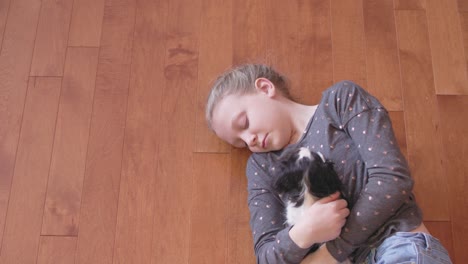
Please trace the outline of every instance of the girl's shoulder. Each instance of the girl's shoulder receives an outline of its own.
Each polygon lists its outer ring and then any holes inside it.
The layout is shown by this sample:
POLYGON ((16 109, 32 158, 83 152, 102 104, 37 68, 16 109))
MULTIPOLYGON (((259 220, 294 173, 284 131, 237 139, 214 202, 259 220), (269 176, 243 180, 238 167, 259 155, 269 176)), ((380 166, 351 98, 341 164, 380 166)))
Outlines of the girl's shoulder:
POLYGON ((334 121, 335 124, 341 125, 348 120, 362 112, 377 109, 384 109, 383 105, 379 101, 379 100, 370 94, 358 84, 352 81, 346 80, 336 83, 327 89, 322 94, 322 101, 321 99, 322 108, 327 117, 334 121))
POLYGON ((367 106, 369 109, 374 108, 378 108, 383 107, 381 103, 373 96, 367 91, 358 84, 352 81, 348 80, 345 80, 338 82, 333 85, 325 90, 322 94, 322 101, 329 104, 336 105, 338 109, 345 107, 349 109, 353 104, 360 104, 361 108, 355 110, 365 110, 362 106, 367 106))
POLYGON ((271 174, 271 171, 274 171, 275 161, 282 150, 278 151, 276 151, 261 153, 252 153, 248 159, 247 162, 247 172, 253 171, 258 172, 254 175, 257 176, 261 174, 271 174))
POLYGON ((275 168, 277 159, 280 154, 283 150, 278 150, 280 151, 275 151, 263 153, 252 153, 247 161, 246 170, 246 174, 249 184, 253 184, 271 187, 275 180, 275 168))

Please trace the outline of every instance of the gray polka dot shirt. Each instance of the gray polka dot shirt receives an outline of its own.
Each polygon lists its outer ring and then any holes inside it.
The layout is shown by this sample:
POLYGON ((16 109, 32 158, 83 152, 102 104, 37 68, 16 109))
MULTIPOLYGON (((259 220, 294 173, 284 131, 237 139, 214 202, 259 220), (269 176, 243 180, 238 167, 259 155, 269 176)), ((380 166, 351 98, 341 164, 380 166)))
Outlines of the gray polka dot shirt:
MULTIPOLYGON (((324 91, 317 109, 298 144, 308 147, 313 151, 320 151, 326 158, 335 162, 335 168, 344 185, 344 190, 351 212, 339 237, 326 243, 328 250, 339 262, 349 258, 358 263, 366 256, 371 248, 376 246, 393 233, 399 231, 410 231, 422 223, 422 213, 415 201, 412 191, 413 183, 406 160, 399 150, 388 114, 380 102, 352 81, 342 81, 324 91)), ((276 168, 271 155, 279 155, 281 151, 266 153, 255 153, 249 158, 246 171, 248 179, 248 202, 250 213, 250 223, 254 241, 255 251, 258 263, 299 263, 310 250, 298 247, 289 237, 289 226, 285 225, 284 211, 287 198, 279 196, 274 190, 273 185, 275 181, 271 172, 276 168)))

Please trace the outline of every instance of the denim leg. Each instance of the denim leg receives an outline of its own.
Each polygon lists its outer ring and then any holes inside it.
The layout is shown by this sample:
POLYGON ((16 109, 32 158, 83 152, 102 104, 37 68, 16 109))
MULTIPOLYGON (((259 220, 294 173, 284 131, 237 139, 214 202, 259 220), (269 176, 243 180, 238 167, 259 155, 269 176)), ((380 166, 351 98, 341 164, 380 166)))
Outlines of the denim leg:
POLYGON ((384 240, 384 242, 377 248, 372 250, 367 259, 366 263, 371 264, 440 264, 452 264, 447 251, 442 245, 439 240, 428 234, 422 233, 402 232, 398 232, 384 240))

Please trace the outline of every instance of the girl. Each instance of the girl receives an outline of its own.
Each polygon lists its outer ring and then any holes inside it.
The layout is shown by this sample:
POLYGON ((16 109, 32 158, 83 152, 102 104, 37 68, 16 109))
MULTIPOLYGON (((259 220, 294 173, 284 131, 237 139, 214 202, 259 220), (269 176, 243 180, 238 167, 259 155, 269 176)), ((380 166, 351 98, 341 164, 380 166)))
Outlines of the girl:
POLYGON ((208 98, 206 110, 206 117, 209 126, 218 137, 236 147, 248 147, 253 153, 247 163, 250 221, 258 263, 339 263, 349 259, 357 263, 451 263, 446 251, 437 239, 431 236, 422 222, 422 213, 415 200, 412 190, 413 184, 407 164, 397 145, 388 114, 379 101, 353 82, 347 81, 339 82, 323 92, 319 105, 310 106, 297 103, 290 98, 286 79, 267 65, 244 65, 232 69, 220 76, 215 82, 208 98), (299 144, 313 151, 319 151, 328 159, 334 161, 336 170, 344 186, 344 191, 349 205, 337 194, 321 199, 305 211, 301 219, 292 227, 285 226, 284 207, 289 197, 277 195, 274 190, 275 155, 279 155, 282 149, 291 144, 299 144), (318 250, 304 258, 312 247, 322 243, 318 250))

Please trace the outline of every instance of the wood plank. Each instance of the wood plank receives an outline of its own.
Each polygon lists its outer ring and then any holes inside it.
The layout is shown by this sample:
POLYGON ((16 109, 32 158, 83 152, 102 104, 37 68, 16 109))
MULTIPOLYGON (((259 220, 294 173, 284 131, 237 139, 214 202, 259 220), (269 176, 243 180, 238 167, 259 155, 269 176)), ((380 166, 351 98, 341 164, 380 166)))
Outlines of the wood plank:
POLYGON ((19 136, 28 84, 28 79, 34 45, 34 41, 36 33, 35 29, 38 22, 41 1, 22 1, 18 0, 13 2, 10 6, 8 20, 3 37, 3 45, 0 54, 0 119, 2 123, 0 127, 0 145, 2 149, 0 159, 0 198, 0 250, 2 243, 6 216, 11 185, 14 169, 19 136))
POLYGON ((104 12, 105 0, 74 0, 68 43, 68 46, 77 46, 96 47, 100 46, 101 34, 104 12))
POLYGON ((395 24, 393 4, 393 0, 382 0, 378 1, 368 0, 363 0, 365 34, 366 40, 367 84, 367 89, 370 93, 379 98, 382 104, 390 111, 403 111, 403 102, 401 88, 401 80, 395 24))
MULTIPOLYGON (((453 247, 452 228, 451 222, 447 221, 435 222, 437 221, 425 221, 424 223, 432 235, 436 237, 448 251, 452 261, 453 261, 454 253, 453 247)), ((453 263, 457 263, 459 262, 455 262, 453 263)))
POLYGON ((465 59, 465 63, 467 66, 468 69, 468 12, 461 12, 459 13, 460 17, 460 20, 462 33, 463 39, 464 48, 465 54, 464 52, 465 59))
POLYGON ((37 260, 37 264, 49 264, 53 263, 68 264, 74 264, 74 259, 77 237, 66 237, 58 236, 60 237, 52 236, 41 236, 40 241, 40 246, 37 260))
POLYGON ((440 137, 438 112, 431 63, 431 55, 427 32, 426 16, 424 11, 397 11, 397 30, 399 39, 403 93, 405 100, 405 111, 408 159, 415 183, 415 192, 419 205, 423 208, 425 220, 434 221, 446 221, 450 219, 447 200, 439 197, 447 197, 447 184, 444 178, 444 171, 441 165, 442 155, 442 145, 440 137))
POLYGON ((468 186, 468 164, 466 161, 468 158, 468 140, 466 136, 468 133, 468 127, 465 112, 468 107, 468 96, 438 96, 438 103, 441 121, 441 130, 443 145, 445 150, 444 163, 445 174, 443 179, 449 182, 449 193, 445 196, 450 202, 450 211, 453 240, 454 255, 452 255, 452 260, 456 263, 463 263, 468 257, 468 252, 466 248, 468 233, 468 211, 466 210, 468 203, 468 196, 464 194, 468 186))
POLYGON ((233 45, 232 12, 232 1, 221 1, 212 0, 208 1, 203 1, 201 26, 199 44, 198 88, 197 89, 197 109, 195 136, 196 145, 195 152, 209 152, 228 153, 231 148, 229 145, 221 140, 208 128, 205 117, 205 106, 207 97, 213 83, 217 76, 232 66, 233 45))
POLYGON ((254 0, 236 0, 232 2, 233 8, 233 64, 237 65, 245 63, 265 63, 266 53, 265 54, 267 38, 264 33, 265 13, 265 5, 264 1, 254 0))
POLYGON ((167 24, 165 66, 164 71, 165 79, 160 81, 166 85, 163 91, 160 127, 159 150, 157 158, 158 170, 155 177, 158 188, 155 199, 155 205, 153 231, 153 263, 188 263, 189 257, 189 240, 187 236, 190 232, 190 216, 193 180, 193 151, 195 147, 195 138, 193 134, 195 128, 196 108, 196 89, 198 65, 198 41, 200 26, 201 3, 196 1, 183 0, 169 1, 168 14, 179 14, 168 17, 167 24))
POLYGON ((426 0, 394 0, 394 8, 397 10, 425 10, 426 6, 426 0))
POLYGON ((137 2, 136 11, 136 20, 129 93, 123 156, 122 174, 121 178, 117 220, 114 256, 113 263, 151 263, 152 254, 153 223, 155 200, 160 187, 156 183, 155 175, 157 171, 156 157, 160 138, 160 112, 162 101, 162 93, 164 89, 164 81, 165 31, 168 5, 168 1, 158 1, 146 0, 137 2))
POLYGON ((69 48, 65 66, 62 88, 59 107, 51 166, 49 177, 42 229, 42 235, 60 235, 74 236, 78 235, 80 205, 88 142, 89 130, 91 119, 98 54, 98 48, 69 48))
POLYGON ((190 244, 190 252, 189 263, 225 263, 227 256, 228 237, 227 236, 227 223, 229 216, 230 208, 226 206, 229 202, 230 164, 230 154, 204 154, 200 153, 194 155, 194 180, 193 193, 191 201, 192 205, 191 213, 190 244))
POLYGON ((227 224, 227 236, 228 240, 227 249, 227 264, 244 263, 238 260, 238 254, 243 248, 242 244, 239 245, 238 236, 237 232, 239 219, 243 219, 238 213, 242 206, 247 207, 246 199, 243 203, 240 200, 240 194, 242 190, 247 188, 246 180, 245 173, 246 162, 251 152, 245 149, 233 148, 230 157, 230 162, 229 166, 231 167, 229 187, 229 201, 228 205, 229 209, 229 216, 227 224), (241 157, 239 154, 241 153, 245 154, 241 157))
POLYGON ((460 0, 456 1, 458 2, 458 11, 460 12, 464 12, 468 11, 468 1, 464 0, 460 0))
POLYGON ((292 96, 300 98, 300 79, 301 71, 299 61, 301 56, 299 26, 300 16, 298 16, 299 10, 299 5, 297 1, 268 0, 268 3, 264 3, 265 9, 264 35, 266 39, 266 63, 273 66, 277 70, 288 78, 290 85, 289 89, 292 96))
POLYGON ((363 6, 363 0, 352 1, 344 0, 331 0, 331 7, 332 31, 334 81, 347 80, 351 80, 359 84, 364 87, 368 87, 366 79, 366 67, 365 44, 364 29, 363 6))
POLYGON ((430 45, 431 49, 434 75, 436 93, 442 95, 442 94, 449 95, 468 95, 468 90, 467 67, 465 58, 459 54, 464 54, 463 40, 456 0, 448 0, 444 1, 434 0, 427 0, 426 14, 427 18, 430 45))
POLYGON ((42 2, 41 13, 37 30, 37 34, 31 68, 30 76, 62 76, 64 67, 71 14, 73 4, 73 0, 44 0, 42 2))
POLYGON ((229 217, 227 229, 228 244, 227 249, 228 259, 227 263, 231 264, 240 263, 256 263, 255 254, 253 248, 253 238, 249 223, 250 216, 247 201, 248 194, 247 191, 247 178, 245 174, 245 171, 248 158, 252 153, 246 149, 233 149, 230 160, 231 167, 229 198, 229 217))
POLYGON ((310 1, 299 1, 299 13, 300 19, 299 23, 300 31, 300 56, 299 61, 301 74, 299 80, 293 80, 299 82, 296 88, 298 100, 303 103, 311 105, 316 104, 320 101, 321 97, 322 91, 332 85, 333 81, 332 39, 331 32, 330 0, 312 0, 310 1))
POLYGON ((39 247, 39 240, 50 162, 61 84, 61 78, 30 78, 21 129, 17 155, 5 227, 5 231, 0 259, 0 263, 7 264, 12 263, 36 263, 37 252, 39 247))
POLYGON ((232 179, 232 184, 238 184, 238 192, 234 198, 235 199, 233 202, 237 203, 237 208, 236 212, 237 218, 238 223, 247 223, 250 219, 250 214, 249 209, 247 205, 248 192, 247 185, 246 168, 248 159, 252 153, 247 149, 240 149, 236 148, 232 153, 231 157, 232 169, 231 175, 232 179))
POLYGON ((2 46, 4 33, 7 20, 10 3, 10 0, 0 0, 0 52, 2 46))
POLYGON ((115 231, 119 191, 126 111, 134 29, 135 15, 135 2, 131 0, 122 0, 120 1, 108 1, 105 8, 102 34, 103 34, 98 62, 92 119, 91 123, 82 196, 82 202, 80 214, 80 225, 75 263, 112 263, 114 249, 115 231))
POLYGON ((249 222, 248 222, 241 223, 240 222, 237 228, 237 243, 241 245, 242 246, 237 252, 237 259, 240 261, 236 263, 241 263, 252 264, 257 263, 253 247, 253 239, 251 231, 249 224, 249 222))

